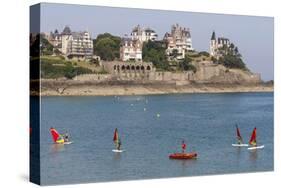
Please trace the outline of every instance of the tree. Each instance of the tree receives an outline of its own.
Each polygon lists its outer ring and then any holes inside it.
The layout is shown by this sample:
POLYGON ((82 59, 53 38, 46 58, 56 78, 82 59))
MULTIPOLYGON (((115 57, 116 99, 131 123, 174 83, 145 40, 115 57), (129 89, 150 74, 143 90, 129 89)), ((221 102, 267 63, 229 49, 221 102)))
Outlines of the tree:
POLYGON ((166 55, 166 49, 162 42, 156 41, 151 41, 149 40, 148 42, 144 42, 142 50, 142 57, 144 61, 148 62, 152 62, 154 66, 158 69, 163 70, 169 70, 169 66, 166 55))
POLYGON ((238 56, 233 54, 229 54, 225 55, 220 58, 219 59, 219 63, 224 65, 225 66, 229 68, 236 68, 244 70, 247 70, 247 68, 245 64, 242 59, 238 56))
POLYGON ((192 60, 190 57, 186 56, 185 57, 182 61, 179 62, 179 66, 180 70, 185 71, 192 70, 190 71, 196 72, 196 68, 195 66, 191 64, 192 60))
MULTIPOLYGON (((220 64, 222 64, 226 67, 231 68, 236 68, 244 70, 248 70, 248 69, 242 59, 242 55, 239 52, 238 47, 236 47, 232 42, 229 46, 225 45, 219 49, 219 54, 221 54, 221 56, 218 60, 219 65, 220 64)), ((213 58, 213 62, 215 62, 214 60, 213 58)))
POLYGON ((53 54, 53 50, 54 48, 52 44, 46 39, 44 35, 41 34, 40 36, 40 40, 41 52, 43 55, 51 55, 53 54))
POLYGON ((114 36, 108 33, 104 33, 97 36, 97 37, 94 41, 94 53, 99 56, 100 56, 101 59, 107 61, 111 61, 115 59, 120 57, 120 51, 119 53, 120 48, 121 38, 116 36, 114 36))
POLYGON ((96 50, 96 54, 100 56, 102 60, 111 61, 109 60, 114 60, 115 57, 114 52, 115 44, 113 40, 109 38, 104 38, 100 40, 99 40, 96 45, 95 52, 96 50))
POLYGON ((178 50, 177 49, 173 49, 171 55, 173 59, 176 59, 178 55, 178 50))

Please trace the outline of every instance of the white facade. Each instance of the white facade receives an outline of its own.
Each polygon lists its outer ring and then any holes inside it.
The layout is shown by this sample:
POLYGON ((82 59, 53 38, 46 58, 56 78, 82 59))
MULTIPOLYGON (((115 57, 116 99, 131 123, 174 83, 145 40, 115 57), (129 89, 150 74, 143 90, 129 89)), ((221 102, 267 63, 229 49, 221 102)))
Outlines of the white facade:
POLYGON ((66 55, 69 57, 75 57, 90 58, 92 55, 93 57, 93 43, 90 37, 90 36, 89 32, 77 32, 79 33, 73 32, 70 37, 66 45, 66 55))
POLYGON ((142 29, 139 24, 132 30, 131 35, 131 39, 134 40, 140 40, 138 41, 143 42, 150 41, 148 40, 154 41, 156 40, 158 36, 155 31, 149 28, 142 29))
POLYGON ((222 56, 220 49, 224 47, 225 45, 225 47, 229 47, 230 46, 230 42, 229 39, 221 37, 218 37, 218 39, 216 39, 215 32, 213 32, 212 35, 210 42, 210 49, 209 51, 211 56, 216 57, 214 58, 218 58, 222 56))
POLYGON ((169 57, 170 56, 173 54, 173 51, 177 50, 178 56, 177 54, 176 59, 183 59, 188 51, 190 51, 194 50, 192 46, 192 41, 191 37, 190 30, 189 28, 181 27, 177 24, 176 25, 172 25, 171 32, 172 33, 166 33, 164 37, 164 39, 167 43, 167 48, 166 53, 169 57))
POLYGON ((120 49, 120 59, 123 61, 131 61, 129 60, 138 61, 142 61, 142 43, 138 40, 134 40, 127 38, 123 38, 122 41, 120 49))
POLYGON ((58 49, 62 52, 62 54, 69 58, 91 58, 93 55, 93 42, 91 38, 90 33, 86 31, 82 32, 71 32, 70 27, 66 26, 61 34, 58 33, 57 30, 53 33, 51 33, 51 37, 49 41, 58 49))
POLYGON ((48 39, 49 41, 54 47, 59 49, 60 47, 61 49, 61 43, 62 41, 61 36, 58 31, 58 30, 53 31, 55 32, 50 32, 49 36, 48 34, 48 39))

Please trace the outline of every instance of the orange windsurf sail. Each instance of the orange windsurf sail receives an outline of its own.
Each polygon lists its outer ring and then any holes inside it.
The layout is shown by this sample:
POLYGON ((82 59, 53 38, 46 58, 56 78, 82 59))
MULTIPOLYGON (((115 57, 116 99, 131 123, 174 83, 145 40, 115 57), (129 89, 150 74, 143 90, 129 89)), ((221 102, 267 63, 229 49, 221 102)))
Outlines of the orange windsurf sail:
POLYGON ((249 143, 250 145, 255 146, 257 145, 256 140, 256 127, 255 127, 252 133, 249 143))

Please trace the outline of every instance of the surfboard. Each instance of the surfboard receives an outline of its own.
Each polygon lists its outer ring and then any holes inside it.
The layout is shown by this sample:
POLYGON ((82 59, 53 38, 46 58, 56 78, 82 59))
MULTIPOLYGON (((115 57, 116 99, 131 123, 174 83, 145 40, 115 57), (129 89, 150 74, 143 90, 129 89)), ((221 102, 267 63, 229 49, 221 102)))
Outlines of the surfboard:
POLYGON ((264 147, 264 145, 259 146, 249 147, 248 150, 252 150, 265 148, 264 147))
POLYGON ((70 141, 69 142, 65 142, 62 144, 69 145, 67 144, 72 144, 74 142, 70 141))
POLYGON ((64 145, 68 145, 74 143, 71 141, 68 142, 56 143, 53 144, 64 145))
POLYGON ((233 147, 248 147, 250 145, 246 144, 232 144, 233 147))
POLYGON ((118 153, 124 152, 126 150, 120 150, 114 149, 111 151, 118 153))

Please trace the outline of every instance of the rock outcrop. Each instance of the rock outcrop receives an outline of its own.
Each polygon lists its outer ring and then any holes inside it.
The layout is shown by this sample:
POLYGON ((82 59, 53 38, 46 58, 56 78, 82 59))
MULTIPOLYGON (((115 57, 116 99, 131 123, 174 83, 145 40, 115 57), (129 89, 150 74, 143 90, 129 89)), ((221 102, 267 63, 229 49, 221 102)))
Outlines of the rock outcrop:
POLYGON ((249 71, 238 69, 229 69, 223 66, 224 65, 215 64, 209 61, 203 61, 196 64, 195 65, 197 69, 197 71, 194 75, 194 81, 197 83, 212 83, 233 84, 256 84, 261 83, 261 79, 260 74, 256 74, 252 73, 249 71))

